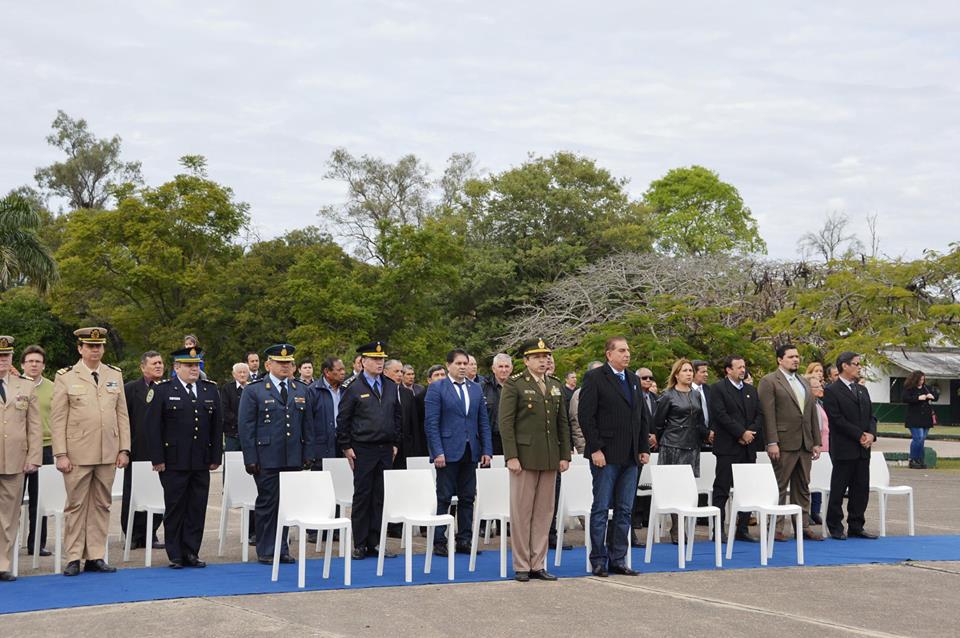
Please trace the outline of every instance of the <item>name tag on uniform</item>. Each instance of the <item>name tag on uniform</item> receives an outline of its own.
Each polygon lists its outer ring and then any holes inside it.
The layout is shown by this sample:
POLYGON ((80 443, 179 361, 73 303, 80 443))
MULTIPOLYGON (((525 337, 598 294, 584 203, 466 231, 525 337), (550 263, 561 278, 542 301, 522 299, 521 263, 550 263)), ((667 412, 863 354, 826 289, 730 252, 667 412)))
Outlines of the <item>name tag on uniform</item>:
POLYGON ((211 404, 215 402, 211 399, 208 399, 204 400, 204 402, 205 403, 211 404))
POLYGON ((523 392, 526 394, 537 394, 537 391, 528 389, 524 389, 523 392))
POLYGON ((366 394, 362 394, 358 397, 362 399, 366 398, 369 398, 371 394, 367 393, 366 394))
POLYGON ((305 403, 305 398, 303 397, 294 397, 295 403, 305 403))
POLYGON ((182 399, 178 396, 170 396, 169 395, 168 400, 173 401, 179 401, 182 399))
POLYGON ((266 404, 272 404, 276 402, 275 399, 265 399, 264 402, 266 404))
POLYGON ((22 410, 26 410, 28 407, 28 398, 21 396, 16 396, 15 409, 22 410))

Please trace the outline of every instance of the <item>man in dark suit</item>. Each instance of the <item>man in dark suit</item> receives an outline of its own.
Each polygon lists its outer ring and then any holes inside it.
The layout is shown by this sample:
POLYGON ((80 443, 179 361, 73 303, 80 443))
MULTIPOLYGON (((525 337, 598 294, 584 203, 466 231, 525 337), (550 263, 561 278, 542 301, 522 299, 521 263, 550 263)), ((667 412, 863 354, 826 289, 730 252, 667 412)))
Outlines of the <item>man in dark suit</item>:
POLYGON ((150 458, 163 486, 165 510, 163 515, 165 547, 172 569, 188 567, 202 568, 207 564, 198 558, 203 535, 210 482, 210 472, 220 467, 222 459, 222 415, 221 400, 215 383, 200 378, 201 348, 189 347, 172 353, 176 378, 159 383, 154 390, 154 395, 145 416, 144 431, 150 458))
MULTIPOLYGON (((480 385, 465 378, 470 357, 463 349, 453 349, 446 355, 448 377, 429 386, 425 396, 425 429, 431 460, 436 468, 437 514, 445 514, 449 509, 453 496, 457 496, 458 529, 455 541, 455 552, 469 554, 472 534, 473 506, 476 493, 476 474, 478 461, 485 467, 489 466, 492 455, 492 441, 487 408, 480 385)), ((435 552, 442 556, 448 554, 445 532, 435 540, 435 552)))
POLYGON ((498 353, 493 358, 491 368, 492 374, 484 379, 481 386, 486 403, 491 430, 493 455, 498 455, 504 453, 499 427, 499 406, 502 389, 513 370, 513 362, 510 356, 505 353, 498 353))
MULTIPOLYGON (((140 357, 141 378, 124 384, 124 393, 130 422, 131 442, 131 461, 150 461, 149 443, 145 427, 145 419, 147 411, 155 395, 155 387, 164 377, 165 368, 161 354, 155 351, 147 351, 140 357)), ((121 527, 126 535, 132 485, 132 468, 128 465, 124 470, 121 510, 121 527)), ((134 512, 133 529, 131 533, 131 548, 135 549, 144 547, 146 540, 146 512, 134 512)), ((156 533, 162 521, 162 517, 153 517, 153 548, 164 548, 163 542, 157 539, 156 533)))
MULTIPOLYGON (((713 489, 713 504, 721 510, 721 520, 725 521, 726 513, 725 507, 732 485, 732 464, 737 463, 756 463, 756 449, 762 448, 762 415, 756 389, 743 381, 746 370, 745 360, 741 356, 730 355, 724 362, 725 377, 711 386, 709 410, 712 416, 712 426, 715 433, 713 452, 717 459, 716 474, 713 489)), ((756 538, 749 535, 748 530, 750 514, 743 512, 738 515, 735 539, 756 542, 756 538)), ((725 541, 727 526, 722 521, 721 530, 725 541)))
POLYGON ((260 360, 259 353, 255 351, 248 351, 245 356, 245 360, 248 366, 249 372, 249 381, 253 381, 262 377, 264 373, 260 369, 260 360))
POLYGON ((272 565, 275 550, 280 552, 279 562, 292 564, 295 560, 289 553, 286 531, 281 534, 281 547, 275 547, 277 518, 279 503, 279 474, 283 471, 297 471, 314 463, 315 430, 311 411, 307 409, 306 386, 293 379, 295 346, 285 343, 271 346, 266 351, 266 373, 246 386, 241 396, 238 425, 246 471, 255 478, 258 492, 255 508, 258 562, 272 565))
POLYGON ((869 470, 872 444, 876 441, 877 421, 872 412, 872 403, 867 388, 859 384, 861 366, 860 355, 849 351, 839 354, 837 361, 838 379, 824 389, 823 404, 829 420, 830 453, 833 466, 830 497, 827 511, 826 524, 832 538, 842 541, 846 536, 873 539, 878 537, 864 530, 865 514, 869 496, 869 470), (844 493, 848 493, 847 517, 848 531, 844 535, 842 502, 844 493))
POLYGON ((224 451, 237 451, 241 450, 238 428, 238 414, 240 399, 243 389, 249 381, 250 371, 247 363, 235 363, 232 369, 232 381, 224 385, 220 390, 223 419, 224 451))
MULTIPOLYGON (((378 555, 384 498, 384 471, 391 468, 398 451, 402 435, 402 411, 395 382, 381 374, 386 355, 384 342, 378 341, 358 347, 361 370, 343 384, 337 420, 337 443, 354 471, 354 495, 351 517, 354 543, 353 558, 357 560, 378 555)), ((396 556, 384 548, 385 557, 396 556)))
POLYGON ((400 400, 402 421, 401 426, 401 441, 398 452, 393 464, 393 469, 406 469, 406 460, 408 456, 418 456, 412 452, 416 449, 416 441, 420 427, 416 401, 413 391, 403 385, 403 363, 396 359, 389 359, 384 365, 383 375, 393 380, 397 387, 399 402, 400 400))
MULTIPOLYGON (((788 343, 779 346, 775 351, 779 369, 761 378, 757 389, 764 421, 764 438, 767 452, 775 471, 780 492, 780 504, 786 503, 788 488, 791 502, 800 506, 803 512, 803 535, 806 540, 821 541, 823 536, 813 533, 809 528, 810 494, 809 490, 811 462, 819 457, 821 449, 821 436, 815 398, 807 382, 797 373, 800 363, 798 348, 788 343)), ((779 541, 784 541, 788 538, 782 531, 785 517, 781 517, 775 537, 779 541)))
POLYGON ((590 454, 593 479, 593 504, 590 517, 591 561, 594 575, 606 577, 609 572, 627 575, 638 574, 624 563, 629 547, 630 518, 638 483, 639 465, 649 462, 649 438, 650 424, 646 419, 637 378, 627 369, 630 362, 630 348, 624 336, 609 338, 605 346, 606 364, 585 373, 579 396, 578 417, 586 443, 585 454, 590 454), (613 520, 614 530, 608 549, 607 536, 608 512, 613 507, 613 520))
POLYGON ((414 367, 410 364, 404 364, 402 368, 402 385, 413 393, 415 397, 418 397, 426 391, 426 387, 420 384, 416 383, 416 372, 414 367))

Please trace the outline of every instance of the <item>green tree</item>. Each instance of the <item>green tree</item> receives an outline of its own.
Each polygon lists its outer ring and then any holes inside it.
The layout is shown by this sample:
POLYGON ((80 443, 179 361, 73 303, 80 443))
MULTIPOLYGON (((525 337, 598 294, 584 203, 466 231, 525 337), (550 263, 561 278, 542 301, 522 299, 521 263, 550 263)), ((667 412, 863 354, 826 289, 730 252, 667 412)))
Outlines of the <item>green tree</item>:
POLYGON ((658 249, 671 254, 700 256, 708 254, 736 252, 747 253, 766 253, 766 246, 759 234, 755 220, 735 187, 720 180, 718 174, 699 165, 686 168, 672 169, 662 178, 651 183, 643 198, 644 203, 652 209, 658 249))
POLYGON ((108 139, 97 139, 83 119, 75 120, 60 110, 52 125, 54 132, 47 137, 47 142, 66 153, 66 160, 38 169, 34 175, 39 186, 60 197, 67 199, 72 209, 102 209, 113 194, 121 197, 135 185, 142 183, 140 162, 121 162, 121 139, 118 135, 108 139))
POLYGON ((3 326, 3 334, 11 334, 16 340, 15 364, 19 367, 20 354, 25 346, 32 344, 40 344, 46 350, 46 372, 49 377, 59 368, 74 363, 79 357, 75 346, 76 340, 72 333, 74 328, 66 325, 53 313, 49 303, 34 290, 26 287, 19 287, 0 293, 0 326, 3 326))
POLYGON ((15 191, 0 200, 0 291, 22 283, 30 283, 44 293, 56 282, 58 275, 56 264, 50 252, 38 236, 38 230, 41 225, 42 217, 36 203, 20 192, 15 191))

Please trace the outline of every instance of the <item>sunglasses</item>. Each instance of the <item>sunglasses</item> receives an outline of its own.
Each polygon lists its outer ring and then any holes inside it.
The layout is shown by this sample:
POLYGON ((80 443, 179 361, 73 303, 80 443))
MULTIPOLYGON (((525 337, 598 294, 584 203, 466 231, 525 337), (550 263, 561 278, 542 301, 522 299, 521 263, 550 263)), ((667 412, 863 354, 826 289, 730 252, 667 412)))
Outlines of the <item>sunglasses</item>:
POLYGON ((652 380, 655 378, 652 376, 639 376, 640 380, 647 381, 652 380))

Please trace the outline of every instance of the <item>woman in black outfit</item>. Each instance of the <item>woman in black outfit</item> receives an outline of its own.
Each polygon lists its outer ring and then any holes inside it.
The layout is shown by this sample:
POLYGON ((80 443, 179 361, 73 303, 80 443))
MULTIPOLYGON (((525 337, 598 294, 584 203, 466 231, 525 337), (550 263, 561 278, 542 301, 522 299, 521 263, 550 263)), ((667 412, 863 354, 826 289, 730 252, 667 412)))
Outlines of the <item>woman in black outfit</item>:
POLYGON ((925 384, 925 374, 918 370, 911 373, 904 383, 902 395, 902 402, 907 404, 905 426, 910 429, 912 437, 909 464, 910 468, 921 469, 927 469, 924 460, 924 445, 929 429, 935 425, 935 416, 931 403, 937 400, 938 394, 937 388, 932 389, 925 384))

